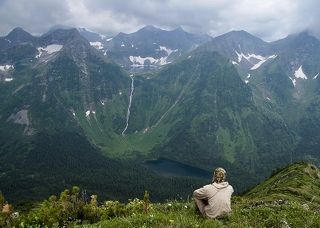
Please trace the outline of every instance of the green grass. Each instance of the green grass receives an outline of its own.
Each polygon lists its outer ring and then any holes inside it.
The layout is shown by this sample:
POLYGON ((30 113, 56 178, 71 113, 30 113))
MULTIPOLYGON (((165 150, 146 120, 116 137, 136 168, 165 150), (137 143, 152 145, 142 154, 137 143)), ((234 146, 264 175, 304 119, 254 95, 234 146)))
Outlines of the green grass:
MULTIPOLYGON (((53 196, 27 212, 21 213, 20 218, 12 219, 9 225, 17 227, 58 227, 62 226, 71 227, 82 227, 86 228, 93 227, 164 227, 252 227, 320 227, 320 201, 319 197, 320 193, 320 173, 317 167, 313 165, 300 162, 289 166, 274 173, 274 175, 242 196, 232 196, 232 213, 222 218, 216 219, 210 219, 204 218, 196 211, 195 206, 192 200, 184 201, 169 201, 162 203, 150 203, 149 196, 146 192, 142 200, 137 199, 131 200, 126 204, 115 201, 107 201, 98 205, 96 198, 92 198, 90 202, 81 201, 80 192, 80 188, 74 187, 70 190, 66 190, 60 194, 60 197, 53 196)), ((5 225, 5 214, 0 212, 0 224, 5 225)))
POLYGON ((256 149, 251 134, 247 128, 243 126, 244 124, 242 120, 250 113, 250 110, 243 108, 245 109, 241 110, 242 118, 239 113, 236 113, 226 108, 226 112, 229 118, 233 122, 234 130, 232 131, 228 128, 219 127, 217 134, 219 143, 224 144, 224 152, 226 160, 231 163, 235 162, 236 158, 235 157, 237 153, 244 152, 249 155, 255 154, 256 149))
POLYGON ((192 203, 188 202, 167 202, 169 203, 157 204, 153 204, 151 210, 147 213, 134 213, 128 216, 124 217, 117 217, 113 219, 103 221, 93 225, 85 225, 79 227, 133 227, 196 227, 223 227, 224 221, 203 219, 199 214, 195 213, 195 209, 192 203))
POLYGON ((320 214, 319 210, 320 206, 320 173, 317 167, 311 164, 300 162, 285 168, 274 173, 272 177, 254 188, 243 196, 236 196, 232 198, 232 206, 233 210, 230 216, 220 219, 206 219, 198 215, 192 202, 181 202, 177 201, 160 204, 154 204, 151 210, 146 214, 133 214, 129 216, 116 218, 109 220, 105 220, 93 225, 88 225, 83 227, 320 227, 320 214))
MULTIPOLYGON (((122 157, 133 157, 139 155, 137 152, 144 155, 148 154, 156 144, 164 141, 169 127, 170 126, 165 126, 150 129, 147 133, 139 132, 132 134, 128 134, 124 136, 120 135, 114 135, 114 137, 108 148, 114 157, 118 157, 119 155, 122 157)), ((110 153, 107 154, 110 155, 110 153)))
POLYGON ((264 200, 270 200, 281 199, 292 200, 303 203, 303 202, 307 202, 316 204, 320 204, 320 175, 319 171, 317 167, 311 164, 307 164, 302 162, 288 167, 280 171, 275 175, 270 178, 247 193, 246 195, 249 199, 264 200))
POLYGON ((247 200, 246 198, 234 197, 232 205, 233 207, 233 211, 230 216, 219 219, 208 219, 204 218, 197 213, 192 202, 171 202, 160 204, 153 204, 151 210, 147 213, 133 213, 127 216, 113 218, 104 220, 95 224, 81 225, 75 226, 78 227, 149 227, 233 227, 318 227, 320 224, 320 214, 316 210, 311 208, 305 204, 301 204, 294 201, 288 202, 284 205, 280 205, 275 201, 268 203, 258 204, 258 202, 247 200))

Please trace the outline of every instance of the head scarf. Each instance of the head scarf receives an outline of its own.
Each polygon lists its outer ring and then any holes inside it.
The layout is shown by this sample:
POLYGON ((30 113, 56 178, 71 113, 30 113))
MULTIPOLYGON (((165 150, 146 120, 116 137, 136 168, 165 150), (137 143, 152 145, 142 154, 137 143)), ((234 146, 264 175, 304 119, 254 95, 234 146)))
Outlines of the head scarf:
POLYGON ((226 177, 226 173, 225 169, 221 168, 217 168, 214 170, 213 181, 213 182, 220 183, 225 181, 226 177))

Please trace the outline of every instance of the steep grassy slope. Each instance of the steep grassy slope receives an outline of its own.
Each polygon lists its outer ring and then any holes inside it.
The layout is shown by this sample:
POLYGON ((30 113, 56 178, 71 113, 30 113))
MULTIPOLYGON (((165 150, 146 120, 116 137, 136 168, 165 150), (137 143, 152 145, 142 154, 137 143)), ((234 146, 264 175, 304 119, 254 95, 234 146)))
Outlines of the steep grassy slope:
POLYGON ((260 200, 264 201, 283 200, 302 202, 306 203, 307 201, 309 205, 320 205, 320 172, 318 168, 314 165, 301 162, 276 171, 269 179, 255 187, 245 194, 245 198, 252 200, 260 200))

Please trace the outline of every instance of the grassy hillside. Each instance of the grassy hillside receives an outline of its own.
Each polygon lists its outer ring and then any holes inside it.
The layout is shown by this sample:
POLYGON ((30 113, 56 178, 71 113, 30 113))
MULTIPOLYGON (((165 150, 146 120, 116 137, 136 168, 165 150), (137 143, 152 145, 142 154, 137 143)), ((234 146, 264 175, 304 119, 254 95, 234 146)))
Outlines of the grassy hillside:
MULTIPOLYGON (((125 204, 114 201, 107 201, 101 204, 97 200, 97 196, 91 196, 91 200, 84 201, 79 188, 74 187, 61 193, 60 196, 52 196, 48 199, 29 211, 20 213, 20 216, 16 218, 11 215, 10 219, 5 213, 1 213, 0 222, 0 226, 6 226, 5 220, 7 217, 7 226, 12 225, 16 225, 16 227, 42 227, 46 226, 51 227, 59 227, 63 226, 72 227, 320 227, 320 202, 319 198, 320 188, 320 173, 317 167, 313 165, 305 163, 296 163, 280 170, 274 173, 272 177, 257 186, 242 196, 234 196, 232 199, 232 205, 233 211, 230 216, 219 219, 205 219, 196 213, 192 200, 186 201, 171 201, 155 204, 150 202, 148 193, 145 193, 143 199, 134 199, 125 204)), ((4 200, 0 196, 0 207, 4 200)))
POLYGON ((320 173, 318 169, 315 165, 308 164, 301 162, 294 165, 289 166, 283 169, 279 170, 274 174, 267 180, 261 184, 257 186, 244 195, 247 197, 245 198, 265 201, 276 200, 292 200, 300 202, 307 202, 316 205, 320 204, 320 173))

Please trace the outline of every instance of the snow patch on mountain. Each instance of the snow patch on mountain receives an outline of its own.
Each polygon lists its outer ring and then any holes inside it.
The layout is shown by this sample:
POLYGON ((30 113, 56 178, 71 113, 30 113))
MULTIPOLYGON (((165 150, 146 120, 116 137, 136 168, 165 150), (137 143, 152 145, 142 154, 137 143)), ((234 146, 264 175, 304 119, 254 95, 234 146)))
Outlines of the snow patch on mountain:
POLYGON ((49 55, 59 51, 63 48, 63 45, 56 44, 53 44, 49 45, 45 47, 38 47, 37 49, 39 53, 40 54, 36 55, 36 58, 40 58, 41 57, 43 53, 45 53, 49 55))
POLYGON ((238 53, 236 50, 235 52, 237 55, 238 59, 238 63, 239 63, 243 60, 241 59, 244 58, 250 62, 251 62, 250 59, 257 59, 261 61, 265 59, 266 58, 260 55, 252 54, 247 54, 247 55, 243 53, 238 53))
POLYGON ((129 59, 132 63, 131 67, 139 67, 147 65, 164 65, 169 63, 171 62, 167 62, 167 55, 166 57, 162 57, 158 59, 152 58, 154 57, 149 57, 133 56, 129 56, 129 59))
MULTIPOLYGON (((300 79, 307 80, 308 78, 304 72, 303 73, 302 65, 301 65, 298 70, 297 69, 294 73, 294 77, 289 77, 289 78, 292 82, 295 88, 297 81, 297 79, 300 79)), ((315 77, 314 75, 314 79, 318 76, 317 74, 315 77)))
POLYGON ((264 57, 265 58, 261 60, 252 67, 251 66, 251 70, 253 70, 258 69, 261 65, 267 61, 267 60, 276 58, 278 56, 276 55, 270 55, 272 56, 264 57))
POLYGON ((177 49, 173 50, 164 46, 159 46, 159 50, 161 51, 165 51, 167 54, 168 57, 171 53, 176 52, 179 50, 177 49))
POLYGON ((90 45, 99 50, 103 49, 104 47, 101 42, 97 41, 95 42, 90 42, 90 45))
POLYGON ((291 77, 288 78, 292 81, 292 82, 295 88, 296 84, 296 79, 291 77))
POLYGON ((245 80, 244 81, 247 85, 249 82, 250 77, 251 79, 251 74, 247 73, 249 74, 247 75, 245 80))
POLYGON ((96 111, 92 110, 87 110, 85 113, 86 117, 89 118, 91 114, 95 115, 96 113, 96 111))
POLYGON ((13 65, 12 65, 0 65, 0 71, 8 71, 15 68, 14 67, 13 65))
POLYGON ((158 59, 157 64, 162 65, 160 66, 165 65, 170 63, 172 63, 167 61, 167 57, 160 57, 162 58, 158 59))
POLYGON ((318 72, 313 78, 313 79, 317 79, 319 74, 318 72))
POLYGON ((5 78, 4 81, 6 82, 10 82, 14 79, 12 78, 5 78))
POLYGON ((232 61, 232 64, 235 65, 239 65, 236 61, 232 61))
POLYGON ((305 74, 302 69, 302 65, 301 65, 298 70, 296 70, 294 74, 295 78, 297 78, 306 79, 304 80, 308 79, 306 75, 305 74))
POLYGON ((107 36, 100 34, 99 34, 100 37, 103 41, 106 37, 107 36))
POLYGON ((107 38, 106 41, 108 42, 112 40, 114 38, 107 38))
POLYGON ((133 56, 129 56, 129 60, 130 60, 132 64, 131 66, 134 67, 142 67, 146 65, 165 65, 169 63, 171 63, 167 61, 167 59, 172 53, 177 52, 178 52, 178 49, 174 49, 174 50, 164 46, 159 46, 159 49, 156 49, 156 51, 164 51, 166 52, 166 56, 159 58, 149 57, 133 56))
POLYGON ((135 65, 140 65, 140 66, 144 65, 144 62, 148 60, 148 62, 149 60, 151 64, 155 63, 157 61, 156 59, 152 57, 148 57, 134 56, 129 56, 130 61, 135 65))
MULTIPOLYGON (((242 53, 238 53, 236 50, 235 52, 237 55, 237 62, 239 63, 244 59, 245 59, 253 65, 250 70, 254 70, 259 68, 262 64, 266 62, 267 60, 276 58, 277 56, 278 55, 265 56, 254 54, 249 54, 251 53, 246 54, 242 53)), ((236 63, 235 61, 231 62, 235 65, 236 63)))

